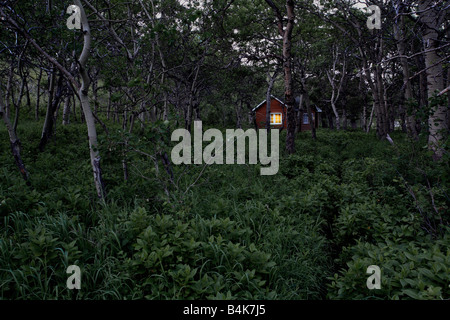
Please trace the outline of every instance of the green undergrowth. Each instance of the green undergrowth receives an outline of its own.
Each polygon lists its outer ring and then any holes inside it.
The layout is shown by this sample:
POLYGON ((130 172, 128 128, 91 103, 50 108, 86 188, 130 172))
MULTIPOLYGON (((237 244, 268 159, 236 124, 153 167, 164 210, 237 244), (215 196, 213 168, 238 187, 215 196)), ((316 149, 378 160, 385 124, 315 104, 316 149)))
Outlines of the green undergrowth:
MULTIPOLYGON (((364 133, 319 130, 316 142, 307 133, 297 136, 295 155, 281 154, 279 173, 273 176, 260 176, 260 165, 241 165, 183 166, 173 167, 176 184, 172 185, 157 170, 147 156, 127 154, 129 178, 124 182, 122 166, 123 151, 100 133, 103 175, 109 196, 103 202, 95 197, 85 125, 57 126, 55 135, 43 153, 37 151, 41 125, 27 121, 18 128, 24 160, 31 177, 31 188, 22 181, 9 150, 7 132, 0 127, 0 284, 0 299, 379 299, 449 299, 450 240, 448 235, 449 173, 448 162, 432 163, 422 146, 424 142, 411 143, 402 133, 393 133, 395 147, 364 133), (366 268, 377 264, 382 271, 381 290, 368 290, 366 268), (68 265, 79 265, 82 275, 81 290, 67 290, 68 265)), ((128 141, 150 154, 152 135, 144 133, 127 136, 128 141)), ((118 141, 124 137, 118 129, 110 128, 111 136, 118 141)), ((281 134, 281 150, 285 137, 281 134)))

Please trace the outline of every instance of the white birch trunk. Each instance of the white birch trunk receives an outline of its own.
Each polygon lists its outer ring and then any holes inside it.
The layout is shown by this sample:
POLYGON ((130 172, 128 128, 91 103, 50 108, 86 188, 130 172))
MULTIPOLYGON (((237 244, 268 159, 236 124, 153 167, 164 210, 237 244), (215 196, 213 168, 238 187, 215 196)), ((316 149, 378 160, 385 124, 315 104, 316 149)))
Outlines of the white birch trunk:
MULTIPOLYGON (((443 68, 440 55, 435 48, 439 47, 438 40, 438 33, 437 31, 440 27, 440 12, 436 9, 430 9, 434 2, 428 0, 422 1, 419 5, 419 10, 421 12, 421 19, 425 26, 425 30, 423 35, 423 39, 425 50, 425 57, 426 73, 428 85, 428 97, 431 98, 437 93, 441 92, 444 88, 443 73, 443 68)), ((434 109, 428 120, 429 130, 428 147, 433 153, 433 160, 438 161, 442 158, 444 150, 441 144, 444 139, 443 132, 448 129, 446 120, 447 108, 443 102, 434 109)))
POLYGON ((93 171, 94 179, 98 197, 103 198, 105 197, 105 193, 101 174, 100 163, 100 155, 97 149, 98 142, 97 141, 97 134, 95 124, 95 120, 89 102, 88 93, 90 82, 86 67, 86 63, 90 53, 91 41, 91 36, 89 24, 83 7, 80 0, 74 0, 75 4, 80 7, 81 15, 82 31, 84 35, 84 47, 79 59, 79 64, 82 81, 81 87, 79 89, 80 102, 83 110, 87 127, 88 133, 90 152, 91 163, 93 171))

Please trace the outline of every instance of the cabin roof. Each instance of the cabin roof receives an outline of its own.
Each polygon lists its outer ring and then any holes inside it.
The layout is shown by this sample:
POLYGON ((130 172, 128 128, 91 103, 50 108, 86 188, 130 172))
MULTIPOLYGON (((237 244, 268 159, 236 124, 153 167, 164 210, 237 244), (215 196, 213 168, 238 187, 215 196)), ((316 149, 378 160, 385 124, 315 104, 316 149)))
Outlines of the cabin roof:
MULTIPOLYGON (((258 109, 263 105, 266 103, 266 99, 264 100, 254 108, 253 107, 252 112, 256 111, 258 109)), ((271 94, 271 98, 277 100, 282 106, 286 106, 286 104, 282 101, 276 97, 272 95, 271 94)), ((323 112, 319 107, 315 106, 314 106, 319 114, 323 112)))
MULTIPOLYGON (((253 107, 252 112, 256 111, 259 108, 267 102, 266 98, 265 100, 264 100, 254 108, 253 107)), ((282 106, 286 106, 285 103, 276 97, 272 95, 271 94, 271 98, 277 100, 282 106)))

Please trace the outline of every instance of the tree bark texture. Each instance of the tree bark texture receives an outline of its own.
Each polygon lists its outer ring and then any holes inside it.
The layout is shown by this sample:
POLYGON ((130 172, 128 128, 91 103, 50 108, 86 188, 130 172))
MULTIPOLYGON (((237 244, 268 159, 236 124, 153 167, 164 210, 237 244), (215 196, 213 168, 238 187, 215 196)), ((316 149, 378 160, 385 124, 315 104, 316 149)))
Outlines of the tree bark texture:
MULTIPOLYGON (((440 24, 440 15, 439 8, 432 8, 434 1, 426 0, 419 3, 420 18, 424 28, 423 39, 425 54, 426 73, 428 89, 428 99, 438 99, 434 96, 444 89, 443 72, 442 62, 437 50, 439 46, 438 39, 438 31, 440 24)), ((444 150, 441 145, 444 138, 444 132, 448 129, 446 117, 447 109, 444 103, 438 102, 437 106, 431 110, 431 114, 428 120, 429 131, 428 146, 433 153, 433 160, 438 161, 442 158, 444 150)))
POLYGON ((3 93, 0 86, 0 115, 7 129, 9 135, 11 151, 14 158, 16 164, 23 178, 27 183, 27 185, 30 185, 29 178, 29 174, 22 159, 21 154, 21 143, 13 126, 5 110, 5 107, 3 99, 3 93))

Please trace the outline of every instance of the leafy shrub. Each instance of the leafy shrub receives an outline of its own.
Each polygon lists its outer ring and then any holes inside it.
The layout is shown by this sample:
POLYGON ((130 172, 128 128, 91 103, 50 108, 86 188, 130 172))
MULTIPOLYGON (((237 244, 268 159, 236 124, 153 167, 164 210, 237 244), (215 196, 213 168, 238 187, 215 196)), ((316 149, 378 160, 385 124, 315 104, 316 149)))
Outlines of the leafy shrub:
POLYGON ((387 162, 381 159, 367 157, 362 159, 358 158, 350 159, 343 162, 342 167, 342 178, 344 182, 352 182, 367 183, 371 187, 375 187, 382 186, 386 183, 392 183, 392 178, 397 175, 394 167, 387 162))
POLYGON ((328 298, 335 299, 450 299, 450 237, 448 233, 443 239, 435 240, 428 238, 420 238, 416 241, 397 243, 390 241, 381 242, 377 245, 361 242, 347 250, 352 259, 347 263, 347 269, 342 269, 330 279, 328 298), (381 290, 369 290, 366 286, 366 281, 369 276, 366 272, 369 265, 378 265, 381 270, 381 290))
MULTIPOLYGON (((56 298, 67 294, 67 289, 63 287, 68 276, 64 273, 68 265, 80 263, 81 253, 75 240, 71 241, 70 237, 63 239, 63 235, 56 220, 71 225, 75 222, 66 216, 52 219, 46 218, 46 224, 31 220, 24 212, 16 212, 5 219, 5 224, 15 230, 15 237, 0 240, 1 251, 0 256, 0 278, 4 284, 0 287, 0 297, 14 299, 28 297, 40 299, 56 298)), ((67 231, 67 226, 61 226, 67 231)))
POLYGON ((268 275, 274 266, 269 254, 262 252, 253 244, 242 246, 238 241, 239 235, 247 231, 233 229, 235 223, 228 219, 221 220, 217 219, 210 220, 196 219, 183 222, 170 215, 158 215, 150 218, 144 210, 139 210, 141 217, 135 217, 131 223, 133 229, 141 225, 142 219, 146 219, 149 225, 138 237, 134 247, 135 252, 130 262, 130 266, 134 273, 144 296, 153 299, 200 299, 220 297, 253 299, 270 298, 274 296, 267 284, 268 275))
POLYGON ((280 172, 284 175, 289 178, 306 174, 314 171, 315 163, 314 157, 311 155, 305 155, 291 154, 282 160, 280 166, 280 172))
POLYGON ((334 241, 342 246, 354 243, 354 241, 363 241, 371 243, 375 243, 386 240, 390 240, 396 242, 411 241, 420 231, 420 219, 417 215, 411 214, 404 209, 395 209, 388 205, 382 205, 374 199, 370 201, 359 203, 357 202, 348 204, 342 208, 335 223, 336 237, 334 241))

